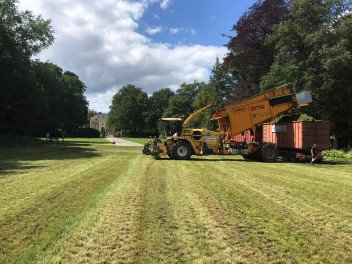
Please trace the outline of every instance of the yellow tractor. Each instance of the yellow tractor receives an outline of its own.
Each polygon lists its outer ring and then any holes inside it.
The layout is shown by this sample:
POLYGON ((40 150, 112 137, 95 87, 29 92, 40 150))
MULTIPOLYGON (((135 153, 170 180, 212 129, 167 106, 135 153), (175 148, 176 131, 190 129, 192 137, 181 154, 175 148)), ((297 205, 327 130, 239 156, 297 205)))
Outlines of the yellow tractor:
POLYGON ((255 132, 257 126, 269 121, 282 114, 289 114, 302 107, 307 105, 312 101, 310 92, 306 91, 298 94, 293 93, 292 89, 292 85, 285 85, 262 93, 238 103, 227 106, 219 110, 213 114, 212 119, 217 121, 219 125, 219 131, 217 132, 205 129, 195 128, 190 128, 189 124, 193 117, 211 106, 209 105, 197 111, 189 116, 184 122, 179 118, 162 118, 161 120, 164 124, 165 135, 167 136, 165 140, 155 139, 144 146, 143 153, 147 155, 151 155, 156 159, 168 155, 170 158, 178 160, 187 160, 193 155, 208 155, 212 154, 223 155, 241 155, 246 159, 255 159, 267 162, 275 162, 278 157, 278 152, 275 144, 269 143, 247 142, 236 142, 233 140, 234 136, 250 129, 255 132))

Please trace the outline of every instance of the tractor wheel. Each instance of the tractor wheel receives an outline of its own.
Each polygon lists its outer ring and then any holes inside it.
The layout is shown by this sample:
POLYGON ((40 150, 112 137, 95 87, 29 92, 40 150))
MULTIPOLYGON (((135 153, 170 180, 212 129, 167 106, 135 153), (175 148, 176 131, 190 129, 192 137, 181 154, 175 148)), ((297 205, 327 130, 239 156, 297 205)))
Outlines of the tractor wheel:
POLYGON ((189 143, 183 141, 179 141, 172 147, 171 152, 172 155, 174 159, 179 160, 189 160, 192 154, 192 150, 189 144, 189 143))
POLYGON ((160 159, 160 155, 159 150, 156 145, 155 145, 152 151, 151 152, 152 157, 155 159, 160 159))
POLYGON ((145 148, 144 150, 143 148, 143 154, 147 155, 151 155, 151 150, 149 148, 145 148))
POLYGON ((275 145, 271 144, 266 144, 262 147, 260 155, 261 156, 261 160, 265 162, 276 162, 278 158, 278 151, 275 145))

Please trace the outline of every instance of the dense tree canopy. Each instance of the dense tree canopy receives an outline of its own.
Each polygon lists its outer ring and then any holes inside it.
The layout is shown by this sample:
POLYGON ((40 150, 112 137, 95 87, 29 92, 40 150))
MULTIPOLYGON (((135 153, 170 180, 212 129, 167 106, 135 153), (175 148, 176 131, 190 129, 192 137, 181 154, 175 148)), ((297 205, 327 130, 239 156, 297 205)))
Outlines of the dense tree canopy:
POLYGON ((132 135, 141 134, 145 131, 145 124, 147 116, 148 104, 148 95, 139 88, 133 85, 129 84, 121 88, 118 93, 114 95, 110 108, 109 117, 109 125, 117 130, 128 130, 132 135))
POLYGON ((176 92, 175 96, 171 97, 169 103, 169 104, 164 113, 165 118, 166 117, 180 117, 185 118, 194 111, 194 109, 193 104, 198 93, 198 92, 206 86, 206 84, 202 82, 196 82, 189 84, 183 83, 180 87, 176 92))
POLYGON ((270 43, 275 44, 277 55, 269 73, 261 81, 262 90, 271 88, 273 84, 293 83, 297 90, 312 90, 314 102, 309 109, 311 114, 316 118, 333 121, 334 132, 339 139, 341 144, 351 146, 352 142, 352 108, 351 104, 352 100, 352 26, 351 5, 350 1, 322 1, 296 0, 291 3, 291 14, 292 18, 280 24, 268 39, 270 43))
POLYGON ((36 88, 36 81, 31 72, 31 64, 28 56, 22 52, 21 47, 17 45, 17 43, 10 29, 9 29, 2 24, 0 24, 0 81, 1 85, 0 92, 0 133, 15 132, 19 130, 23 127, 26 128, 26 133, 31 133, 32 131, 28 128, 32 127, 30 116, 35 116, 39 110, 39 105, 35 101, 38 91, 36 88))
POLYGON ((149 99, 147 114, 146 126, 149 131, 153 134, 157 134, 158 132, 157 128, 158 126, 158 122, 163 115, 164 111, 168 108, 170 98, 174 96, 176 94, 168 88, 163 88, 158 91, 153 93, 152 95, 149 99))
POLYGON ((78 127, 87 123, 88 107, 88 102, 83 94, 85 90, 85 86, 83 82, 79 80, 78 76, 70 72, 63 73, 62 69, 56 65, 51 63, 46 63, 36 62, 34 65, 35 75, 40 86, 42 106, 41 111, 40 120, 42 120, 41 124, 45 130, 50 131, 59 129, 63 129, 67 131, 71 131, 78 127))
POLYGON ((268 72, 274 60, 274 45, 265 41, 267 36, 273 32, 273 27, 283 21, 287 20, 289 16, 287 1, 283 0, 260 0, 253 5, 247 13, 245 13, 233 27, 233 31, 237 34, 232 37, 227 45, 229 52, 224 59, 224 65, 234 76, 237 81, 236 89, 233 95, 235 100, 240 100, 258 93, 260 78, 268 72))
POLYGON ((212 106, 207 110, 194 117, 194 121, 190 124, 195 127, 201 127, 213 129, 217 127, 215 122, 211 121, 211 117, 213 113, 220 108, 224 106, 234 102, 235 98, 234 91, 235 91, 236 81, 233 77, 229 72, 225 70, 224 65, 220 63, 218 59, 217 59, 211 73, 211 76, 208 84, 204 85, 197 94, 193 103, 193 106, 195 110, 202 108, 208 105, 212 106))
POLYGON ((68 72, 63 74, 62 69, 52 63, 42 63, 38 61, 32 61, 31 56, 39 52, 50 45, 54 39, 53 33, 49 20, 44 20, 39 16, 35 17, 30 11, 19 12, 17 6, 17 0, 0 0, 0 94, 0 133, 7 133, 37 135, 43 136, 46 132, 55 131, 60 128, 69 131, 87 122, 87 102, 84 96, 85 86, 75 74, 68 72))
POLYGON ((13 39, 16 43, 16 46, 20 47, 25 55, 32 55, 39 52, 53 43, 54 39, 53 32, 52 28, 50 24, 50 20, 45 20, 40 16, 34 16, 32 12, 28 11, 19 11, 17 7, 18 0, 0 0, 0 25, 6 29, 8 34, 10 34, 13 39))

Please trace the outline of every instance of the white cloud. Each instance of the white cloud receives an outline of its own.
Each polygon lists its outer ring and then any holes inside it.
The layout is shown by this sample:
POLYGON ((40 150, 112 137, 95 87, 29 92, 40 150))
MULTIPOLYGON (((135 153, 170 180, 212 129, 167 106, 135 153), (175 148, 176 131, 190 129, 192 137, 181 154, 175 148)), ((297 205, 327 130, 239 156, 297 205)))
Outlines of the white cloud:
POLYGON ((196 35, 197 33, 195 29, 191 29, 190 32, 192 35, 196 35))
POLYGON ((182 31, 182 29, 180 28, 175 27, 177 28, 170 28, 170 33, 172 34, 176 34, 182 31))
POLYGON ((146 32, 151 35, 153 35, 161 32, 162 31, 162 27, 158 26, 156 27, 148 27, 146 28, 146 32))
POLYGON ((154 14, 154 18, 159 20, 160 18, 161 17, 156 14, 154 14))
MULTIPOLYGON (((51 1, 43 0, 21 0, 20 4, 21 8, 31 10, 38 14, 42 14, 44 18, 51 18, 55 33, 56 43, 39 55, 41 60, 49 60, 57 64, 65 70, 73 71, 80 76, 87 86, 86 96, 90 102, 90 107, 98 111, 108 111, 113 95, 122 86, 131 83, 142 88, 149 94, 163 87, 177 88, 182 82, 207 81, 209 77, 209 70, 215 62, 216 57, 222 58, 226 52, 226 48, 222 47, 195 45, 191 46, 183 45, 172 46, 166 43, 154 43, 147 37, 137 32, 138 24, 144 13, 152 2, 144 0, 137 1, 117 0, 106 0, 94 1, 78 0, 74 1, 62 0, 51 1)), ((160 4, 167 5, 170 1, 159 1, 160 4)))
POLYGON ((162 0, 160 4, 160 7, 163 9, 167 9, 168 7, 171 3, 171 1, 169 0, 162 0))

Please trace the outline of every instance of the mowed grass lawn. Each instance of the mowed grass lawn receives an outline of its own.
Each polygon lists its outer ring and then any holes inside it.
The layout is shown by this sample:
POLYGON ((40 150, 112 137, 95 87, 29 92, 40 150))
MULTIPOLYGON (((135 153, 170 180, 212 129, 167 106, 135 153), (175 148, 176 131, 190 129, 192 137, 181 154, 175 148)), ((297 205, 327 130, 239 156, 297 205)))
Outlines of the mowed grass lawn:
POLYGON ((69 139, 63 144, 44 144, 31 146, 0 149, 0 263, 269 263, 352 263, 352 166, 348 164, 323 164, 314 166, 307 164, 245 162, 241 157, 220 157, 216 156, 200 157, 188 161, 160 160, 141 154, 141 148, 118 147, 101 140, 69 139))
POLYGON ((125 137, 121 137, 119 138, 125 140, 130 141, 136 143, 142 144, 143 145, 153 140, 153 138, 131 138, 125 137))

